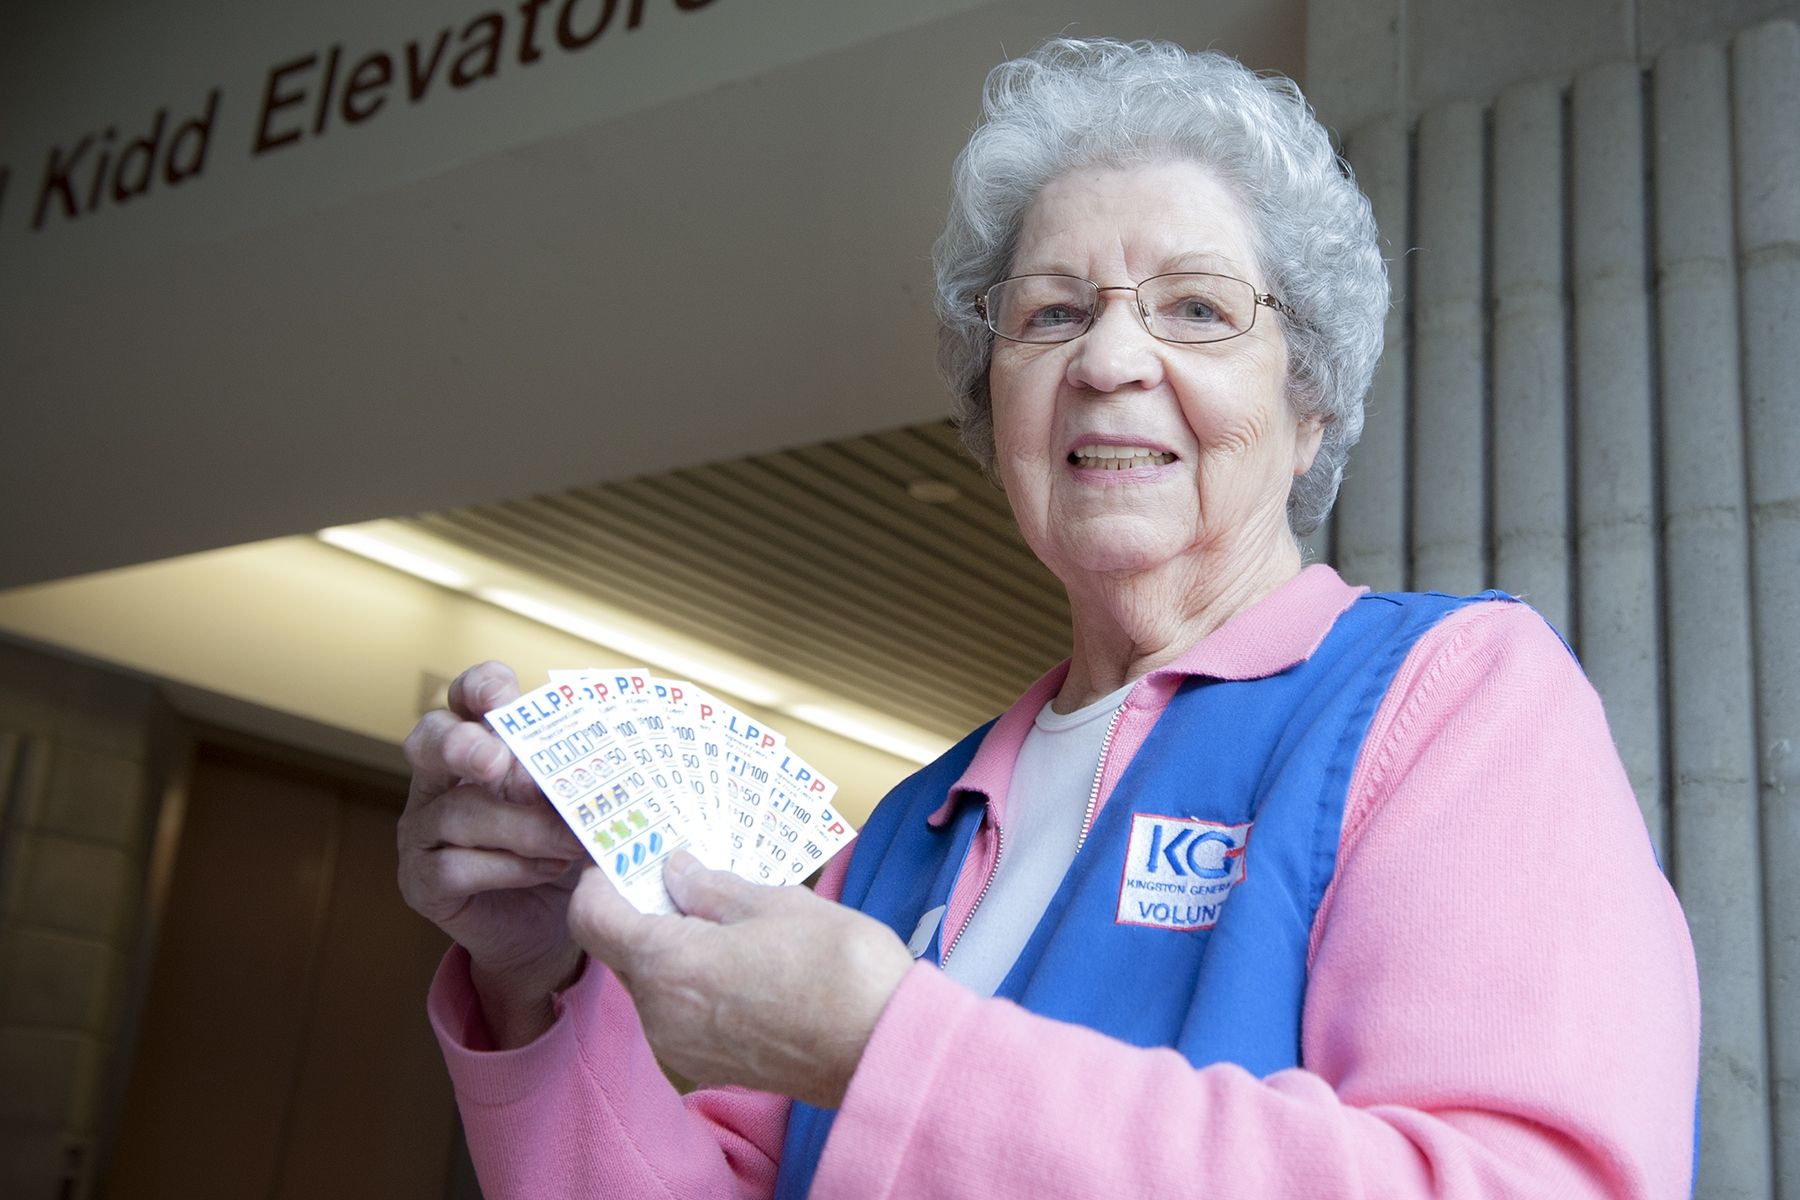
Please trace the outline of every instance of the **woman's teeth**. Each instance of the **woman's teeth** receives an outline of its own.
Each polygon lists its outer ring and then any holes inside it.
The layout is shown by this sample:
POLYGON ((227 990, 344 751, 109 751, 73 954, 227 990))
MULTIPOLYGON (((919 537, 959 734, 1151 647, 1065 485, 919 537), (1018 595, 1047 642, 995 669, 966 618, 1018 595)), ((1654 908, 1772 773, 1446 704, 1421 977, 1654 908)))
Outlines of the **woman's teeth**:
POLYGON ((1082 446, 1069 455, 1071 463, 1079 468, 1109 470, 1126 470, 1134 468, 1165 465, 1174 461, 1176 456, 1171 453, 1154 451, 1147 448, 1123 446, 1082 446))

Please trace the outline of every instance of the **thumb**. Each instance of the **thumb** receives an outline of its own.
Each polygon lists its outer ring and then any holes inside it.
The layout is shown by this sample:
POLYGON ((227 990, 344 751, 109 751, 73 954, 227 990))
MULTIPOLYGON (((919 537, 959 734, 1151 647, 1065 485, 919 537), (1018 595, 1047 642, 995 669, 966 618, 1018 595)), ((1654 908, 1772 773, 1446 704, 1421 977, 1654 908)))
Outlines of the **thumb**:
POLYGON ((580 946, 596 959, 614 968, 622 967, 633 955, 645 935, 645 926, 651 919, 644 916, 621 894, 600 868, 590 865, 582 871, 580 880, 570 897, 567 918, 570 934, 580 946))
POLYGON ((768 891, 729 872, 706 869, 693 855, 681 849, 664 861, 663 872, 664 884, 672 900, 685 915, 723 924, 740 921, 760 911, 767 898, 768 891))

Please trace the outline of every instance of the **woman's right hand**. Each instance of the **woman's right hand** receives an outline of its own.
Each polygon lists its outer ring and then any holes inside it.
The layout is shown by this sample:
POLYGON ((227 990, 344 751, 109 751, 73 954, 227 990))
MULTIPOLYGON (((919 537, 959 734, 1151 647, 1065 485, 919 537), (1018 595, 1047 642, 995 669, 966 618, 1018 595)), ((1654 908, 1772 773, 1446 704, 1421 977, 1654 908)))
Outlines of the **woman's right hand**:
POLYGON ((449 709, 427 713, 407 738, 404 750, 413 770, 408 800, 398 825, 399 883, 404 900, 469 952, 472 978, 495 1048, 523 1045, 548 1028, 554 1018, 550 994, 568 984, 579 972, 583 954, 569 936, 566 917, 569 898, 586 857, 582 847, 502 741, 482 722, 482 714, 519 696, 517 678, 506 665, 489 661, 464 671, 449 687, 449 709))

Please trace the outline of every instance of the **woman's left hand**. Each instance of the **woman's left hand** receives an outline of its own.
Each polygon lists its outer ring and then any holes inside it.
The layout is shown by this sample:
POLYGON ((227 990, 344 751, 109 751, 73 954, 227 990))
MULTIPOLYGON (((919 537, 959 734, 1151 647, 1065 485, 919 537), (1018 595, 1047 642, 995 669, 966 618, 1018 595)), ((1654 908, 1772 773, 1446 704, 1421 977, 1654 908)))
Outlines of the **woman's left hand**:
POLYGON ((787 1095, 819 1107, 838 1107, 880 1013, 913 961, 893 931, 874 919, 802 889, 758 886, 725 872, 707 870, 683 851, 665 862, 665 886, 684 916, 647 916, 636 911, 597 868, 587 869, 569 904, 572 936, 591 956, 611 968, 631 994, 650 1045, 666 1066, 697 1083, 738 1085, 787 1095))

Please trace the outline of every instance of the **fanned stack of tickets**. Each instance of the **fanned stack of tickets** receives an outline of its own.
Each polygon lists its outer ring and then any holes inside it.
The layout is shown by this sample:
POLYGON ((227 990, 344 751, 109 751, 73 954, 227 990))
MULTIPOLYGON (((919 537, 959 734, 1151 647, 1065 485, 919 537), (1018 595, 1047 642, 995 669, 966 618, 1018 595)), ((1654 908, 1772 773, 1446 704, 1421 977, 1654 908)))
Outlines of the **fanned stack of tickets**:
POLYGON ((675 912, 662 882, 662 862, 677 849, 687 849, 706 865, 764 884, 799 884, 853 838, 855 831, 834 807, 836 785, 787 748, 784 737, 688 682, 658 678, 643 668, 551 670, 549 683, 486 715, 486 720, 512 750, 603 871, 641 912, 675 912))

